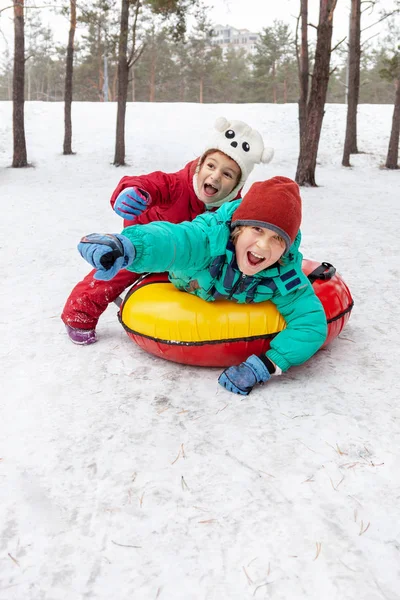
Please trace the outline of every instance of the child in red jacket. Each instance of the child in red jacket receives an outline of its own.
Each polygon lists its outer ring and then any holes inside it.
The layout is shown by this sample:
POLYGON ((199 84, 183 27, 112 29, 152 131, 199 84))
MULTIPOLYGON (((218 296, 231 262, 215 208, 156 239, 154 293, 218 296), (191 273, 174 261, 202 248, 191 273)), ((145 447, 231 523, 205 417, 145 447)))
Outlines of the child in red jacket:
MULTIPOLYGON (((265 147, 260 133, 241 121, 228 121, 222 117, 216 120, 214 134, 201 157, 189 163, 180 171, 168 174, 160 171, 145 175, 122 178, 111 198, 111 204, 115 212, 124 219, 125 226, 148 223, 154 221, 168 221, 174 223, 193 220, 197 216, 208 210, 212 210, 238 197, 241 190, 255 164, 269 162, 273 154, 273 150, 265 147)), ((100 316, 111 302, 115 301, 122 292, 136 281, 140 275, 124 269, 120 271, 110 282, 92 278, 96 270, 91 271, 82 281, 75 286, 67 300, 61 317, 72 342, 82 345, 95 343, 97 338, 95 329, 100 316)))

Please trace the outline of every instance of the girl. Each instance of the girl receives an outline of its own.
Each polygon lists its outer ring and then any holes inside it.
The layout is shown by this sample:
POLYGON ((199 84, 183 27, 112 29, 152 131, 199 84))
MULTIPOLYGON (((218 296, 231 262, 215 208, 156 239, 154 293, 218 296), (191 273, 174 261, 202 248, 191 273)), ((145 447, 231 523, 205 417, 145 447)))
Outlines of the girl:
POLYGON ((211 302, 223 297, 241 303, 262 302, 271 299, 285 319, 287 327, 272 340, 270 349, 261 357, 253 355, 239 365, 228 368, 220 376, 219 383, 228 390, 241 395, 248 395, 255 384, 268 381, 272 375, 277 375, 308 360, 324 343, 328 331, 324 310, 311 285, 301 268, 302 256, 298 249, 300 244, 301 200, 297 183, 285 177, 275 177, 264 182, 253 184, 243 200, 224 205, 217 212, 201 215, 192 222, 175 225, 167 223, 155 223, 142 227, 128 227, 120 234, 92 234, 82 239, 78 247, 81 255, 97 269, 96 278, 109 281, 122 268, 139 272, 155 272, 168 271, 170 281, 178 288, 211 302))
MULTIPOLYGON (((167 221, 173 223, 192 220, 206 211, 211 211, 237 197, 256 163, 268 163, 271 159, 274 151, 265 148, 260 133, 241 121, 228 121, 221 117, 215 122, 215 132, 201 157, 189 163, 180 172, 169 174, 158 171, 148 175, 123 177, 112 196, 111 204, 118 215, 124 218, 125 226, 148 223, 154 221, 167 221)), ((66 327, 69 338, 76 344, 87 345, 97 341, 95 329, 100 316, 106 309, 124 290, 135 282, 140 275, 123 269, 109 282, 93 279, 93 270, 73 289, 66 303, 61 317, 66 327)))

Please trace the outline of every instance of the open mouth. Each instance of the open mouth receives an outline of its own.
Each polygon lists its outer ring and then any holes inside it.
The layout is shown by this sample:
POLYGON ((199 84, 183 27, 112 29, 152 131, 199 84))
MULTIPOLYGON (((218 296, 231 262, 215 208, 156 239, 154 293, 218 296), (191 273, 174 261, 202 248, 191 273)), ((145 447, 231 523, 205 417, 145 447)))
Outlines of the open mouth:
POLYGON ((204 186, 204 192, 206 196, 211 197, 218 193, 218 189, 212 185, 207 183, 205 183, 204 186))
POLYGON ((262 256, 255 253, 251 251, 247 251, 247 259, 250 265, 254 267, 259 265, 265 261, 265 257, 262 256))

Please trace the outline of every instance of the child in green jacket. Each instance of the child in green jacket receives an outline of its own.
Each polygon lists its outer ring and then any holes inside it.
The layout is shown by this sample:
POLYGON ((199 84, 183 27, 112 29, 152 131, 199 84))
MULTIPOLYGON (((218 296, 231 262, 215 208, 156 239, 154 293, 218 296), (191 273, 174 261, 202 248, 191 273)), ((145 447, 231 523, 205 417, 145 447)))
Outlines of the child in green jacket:
POLYGON ((301 200, 297 183, 285 177, 275 177, 266 181, 253 184, 244 199, 223 205, 218 211, 199 216, 194 221, 177 224, 162 222, 124 228, 122 234, 92 234, 83 238, 78 246, 81 255, 98 270, 95 277, 109 281, 122 267, 137 272, 169 272, 169 279, 178 288, 194 294, 207 301, 223 298, 242 303, 272 301, 285 319, 286 327, 272 340, 270 348, 265 355, 258 357, 253 355, 239 365, 228 368, 220 376, 219 383, 231 392, 247 396, 256 383, 263 383, 294 365, 298 365, 309 359, 324 343, 328 331, 324 310, 311 285, 301 268, 302 256, 298 249, 300 244, 301 200))

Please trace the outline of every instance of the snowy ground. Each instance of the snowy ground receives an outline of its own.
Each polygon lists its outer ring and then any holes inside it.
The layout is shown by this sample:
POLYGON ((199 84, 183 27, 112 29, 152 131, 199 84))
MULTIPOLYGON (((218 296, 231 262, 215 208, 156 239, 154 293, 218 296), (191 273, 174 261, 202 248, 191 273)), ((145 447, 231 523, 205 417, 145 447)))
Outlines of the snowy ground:
POLYGON ((116 107, 112 104, 73 104, 75 157, 62 157, 63 104, 30 103, 26 105, 26 136, 31 169, 12 170, 11 103, 0 104, 1 274, 1 338, 2 392, 0 426, 0 600, 239 600, 272 598, 276 600, 396 600, 400 598, 399 442, 398 376, 400 360, 399 278, 400 172, 382 171, 390 131, 392 106, 359 106, 359 148, 367 153, 353 157, 353 170, 340 167, 345 123, 345 106, 327 105, 317 173, 319 188, 301 190, 304 202, 303 249, 305 257, 332 262, 349 284, 356 302, 353 314, 342 336, 308 363, 240 400, 217 385, 218 370, 181 366, 147 355, 130 341, 116 319, 116 307, 112 304, 98 325, 99 343, 87 348, 71 345, 58 315, 71 288, 88 270, 75 248, 81 235, 94 231, 119 231, 122 223, 107 204, 112 190, 124 174, 177 169, 200 152, 205 135, 218 115, 243 119, 261 130, 267 143, 277 150, 272 164, 254 169, 252 181, 279 174, 294 177, 298 148, 296 106, 250 105, 130 104, 127 113, 127 156, 130 166, 116 170, 112 165, 116 107))

